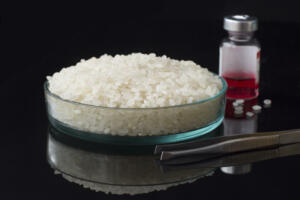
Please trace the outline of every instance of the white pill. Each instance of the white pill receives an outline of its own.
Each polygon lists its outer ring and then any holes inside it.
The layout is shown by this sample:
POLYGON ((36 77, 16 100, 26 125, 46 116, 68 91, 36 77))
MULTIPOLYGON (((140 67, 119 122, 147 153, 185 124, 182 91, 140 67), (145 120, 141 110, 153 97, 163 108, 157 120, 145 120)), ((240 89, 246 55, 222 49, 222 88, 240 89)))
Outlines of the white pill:
POLYGON ((234 102, 237 102, 239 104, 244 104, 245 100, 243 99, 238 99, 234 102))
POLYGON ((253 117, 254 115, 254 113, 252 112, 246 112, 246 116, 249 118, 253 117))
POLYGON ((238 106, 233 108, 235 109, 233 110, 238 111, 243 111, 243 107, 242 106, 238 106))
POLYGON ((272 103, 273 102, 269 99, 266 99, 263 101, 265 106, 270 106, 272 103))
POLYGON ((242 115, 243 114, 243 110, 234 110, 234 115, 242 115))
POLYGON ((239 106, 239 105, 235 100, 232 104, 234 108, 235 107, 239 106))
POLYGON ((256 113, 260 112, 262 108, 260 105, 255 105, 253 106, 252 107, 253 111, 256 113))

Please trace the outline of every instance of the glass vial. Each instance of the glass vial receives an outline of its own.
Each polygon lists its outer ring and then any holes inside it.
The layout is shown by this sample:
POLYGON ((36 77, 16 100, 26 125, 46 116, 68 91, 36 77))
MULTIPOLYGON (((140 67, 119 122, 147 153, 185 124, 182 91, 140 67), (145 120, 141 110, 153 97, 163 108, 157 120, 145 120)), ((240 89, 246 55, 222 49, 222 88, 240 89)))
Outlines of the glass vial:
POLYGON ((251 16, 245 15, 234 15, 232 16, 228 16, 224 18, 224 28, 228 33, 228 37, 223 40, 220 45, 219 54, 219 75, 223 77, 227 82, 228 86, 228 90, 226 96, 230 99, 249 99, 256 98, 259 93, 259 81, 260 59, 260 46, 257 40, 253 36, 258 27, 258 23, 256 18, 251 16))

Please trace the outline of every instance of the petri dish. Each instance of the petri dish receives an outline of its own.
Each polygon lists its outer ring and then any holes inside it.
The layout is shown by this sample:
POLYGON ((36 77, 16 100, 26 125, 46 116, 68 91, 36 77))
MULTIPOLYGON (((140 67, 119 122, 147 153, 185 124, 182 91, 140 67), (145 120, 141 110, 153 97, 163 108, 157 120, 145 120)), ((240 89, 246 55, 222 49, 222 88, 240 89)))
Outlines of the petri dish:
POLYGON ((222 80, 222 88, 218 94, 210 98, 193 103, 166 107, 150 108, 115 108, 89 105, 71 101, 62 98, 54 94, 49 90, 47 80, 44 84, 44 90, 48 117, 50 124, 63 133, 83 140, 88 141, 121 145, 150 145, 179 142, 195 138, 201 136, 210 132, 217 128, 222 122, 224 118, 225 106, 225 96, 227 88, 226 82, 222 77, 218 77, 222 80))

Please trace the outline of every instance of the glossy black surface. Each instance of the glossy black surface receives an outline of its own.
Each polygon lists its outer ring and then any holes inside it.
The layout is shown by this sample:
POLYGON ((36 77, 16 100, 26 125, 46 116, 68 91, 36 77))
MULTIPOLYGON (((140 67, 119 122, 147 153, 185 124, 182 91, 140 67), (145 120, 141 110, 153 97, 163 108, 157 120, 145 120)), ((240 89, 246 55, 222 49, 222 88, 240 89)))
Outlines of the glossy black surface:
MULTIPOLYGON (((215 4, 207 3, 207 9, 193 5, 189 5, 190 10, 182 11, 181 6, 177 4, 170 6, 158 3, 141 10, 131 8, 125 9, 109 7, 104 14, 96 8, 79 14, 82 9, 71 9, 67 6, 51 6, 47 9, 43 6, 38 8, 19 5, 14 12, 5 11, 5 17, 1 18, 1 33, 3 40, 3 48, 0 85, 1 97, 1 186, 0 199, 7 199, 97 199, 234 199, 298 199, 298 182, 300 178, 300 156, 293 156, 263 161, 235 169, 236 172, 249 172, 241 175, 229 175, 216 168, 214 174, 189 184, 184 184, 164 190, 134 196, 122 195, 107 195, 102 192, 95 192, 70 182, 55 174, 47 161, 47 133, 48 127, 43 94, 43 84, 46 76, 64 67, 74 64, 82 58, 88 58, 106 53, 110 54, 138 52, 164 54, 177 59, 190 59, 208 68, 214 72, 218 73, 218 45, 225 33, 222 29, 221 16, 229 13, 249 10, 261 19, 257 35, 262 47, 259 103, 266 98, 272 99, 272 107, 264 110, 255 118, 242 124, 249 128, 244 130, 268 131, 300 128, 299 112, 300 108, 300 66, 299 62, 300 30, 299 17, 296 12, 292 12, 297 6, 279 4, 275 2, 275 7, 258 3, 252 7, 248 3, 249 9, 242 9, 241 4, 233 10, 234 4, 222 3, 217 9, 215 4), (284 14, 281 21, 281 6, 284 14), (122 14, 112 16, 115 11, 122 14), (58 12, 54 12, 56 7, 60 8, 58 12), (204 10, 212 10, 216 9, 211 13, 204 10)), ((239 122, 234 121, 234 126, 238 127, 239 122)))

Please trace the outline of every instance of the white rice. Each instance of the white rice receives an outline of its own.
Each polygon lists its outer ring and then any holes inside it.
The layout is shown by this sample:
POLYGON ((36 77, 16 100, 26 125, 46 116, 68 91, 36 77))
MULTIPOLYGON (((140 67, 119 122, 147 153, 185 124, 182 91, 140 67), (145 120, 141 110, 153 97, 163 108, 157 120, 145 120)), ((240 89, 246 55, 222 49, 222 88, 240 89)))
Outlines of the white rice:
POLYGON ((191 61, 180 61, 168 58, 167 56, 158 57, 154 54, 147 55, 139 53, 128 55, 117 55, 113 57, 105 54, 98 59, 94 57, 88 60, 82 60, 74 66, 64 68, 59 72, 47 77, 50 91, 65 99, 92 105, 109 107, 136 108, 163 107, 191 103, 214 96, 220 91, 222 84, 219 78, 214 75, 205 68, 203 68, 191 61))
MULTIPOLYGON (((104 55, 99 58, 94 57, 87 60, 82 60, 74 66, 64 68, 59 72, 47 77, 50 91, 64 99, 85 104, 107 107, 118 108, 155 108, 172 106, 193 103, 214 96, 219 93, 222 87, 222 82, 218 77, 204 68, 191 61, 180 61, 163 56, 159 57, 154 54, 148 54, 134 53, 129 55, 117 55, 113 57, 108 55, 104 55)), ((192 108, 174 108, 165 110, 161 112, 142 109, 144 111, 122 110, 109 110, 104 108, 83 106, 78 104, 72 105, 69 103, 60 101, 54 98, 48 97, 50 114, 55 118, 61 121, 81 130, 89 131, 103 134, 126 135, 157 135, 173 133, 195 129, 200 127, 210 122, 216 117, 216 113, 220 106, 220 98, 200 108, 196 106, 192 108)))

